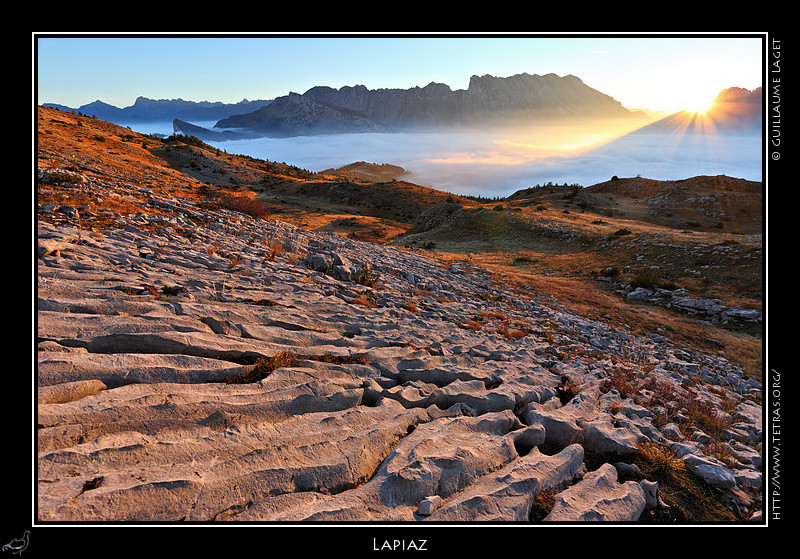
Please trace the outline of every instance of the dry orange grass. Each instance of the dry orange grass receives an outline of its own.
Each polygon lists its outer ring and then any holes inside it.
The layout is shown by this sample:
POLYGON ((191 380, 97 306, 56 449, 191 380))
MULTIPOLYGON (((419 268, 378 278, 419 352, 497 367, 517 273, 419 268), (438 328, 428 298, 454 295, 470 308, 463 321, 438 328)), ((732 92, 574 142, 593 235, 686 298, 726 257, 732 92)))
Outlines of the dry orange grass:
POLYGON ((364 306, 370 308, 376 308, 377 306, 375 300, 369 297, 365 294, 361 294, 350 301, 353 304, 364 306))
POLYGON ((234 194, 227 194, 216 198, 216 201, 221 207, 242 213, 257 218, 268 218, 270 214, 270 208, 265 202, 257 197, 255 193, 236 193, 234 194))

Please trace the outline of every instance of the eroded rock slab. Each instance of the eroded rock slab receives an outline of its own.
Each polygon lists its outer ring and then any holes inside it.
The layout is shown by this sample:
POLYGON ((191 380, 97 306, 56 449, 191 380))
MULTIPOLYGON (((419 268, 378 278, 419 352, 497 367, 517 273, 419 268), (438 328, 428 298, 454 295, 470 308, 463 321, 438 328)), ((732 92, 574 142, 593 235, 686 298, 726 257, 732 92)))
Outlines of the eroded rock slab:
POLYGON ((553 522, 576 521, 604 521, 633 522, 639 520, 647 502, 645 492, 641 484, 633 481, 618 483, 617 471, 613 465, 606 463, 597 470, 589 473, 577 484, 559 493, 556 497, 556 502, 552 510, 544 520, 553 522))

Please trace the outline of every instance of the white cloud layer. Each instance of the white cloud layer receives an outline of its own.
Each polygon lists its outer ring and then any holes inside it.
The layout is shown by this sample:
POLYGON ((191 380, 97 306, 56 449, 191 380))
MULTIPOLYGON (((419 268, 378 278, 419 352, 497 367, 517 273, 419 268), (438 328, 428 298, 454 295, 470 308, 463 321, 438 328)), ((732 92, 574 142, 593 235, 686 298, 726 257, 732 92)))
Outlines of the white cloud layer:
POLYGON ((288 163, 312 171, 338 167, 357 161, 399 165, 410 172, 406 180, 453 193, 489 196, 504 196, 533 185, 546 183, 591 185, 608 180, 613 176, 626 177, 638 176, 663 180, 677 180, 699 175, 723 175, 761 181, 763 145, 760 135, 716 136, 681 136, 677 134, 628 135, 602 145, 603 137, 587 134, 556 136, 551 129, 537 133, 529 133, 524 140, 518 135, 509 136, 457 133, 375 133, 269 138, 214 143, 217 147, 233 154, 243 154, 262 159, 288 163))

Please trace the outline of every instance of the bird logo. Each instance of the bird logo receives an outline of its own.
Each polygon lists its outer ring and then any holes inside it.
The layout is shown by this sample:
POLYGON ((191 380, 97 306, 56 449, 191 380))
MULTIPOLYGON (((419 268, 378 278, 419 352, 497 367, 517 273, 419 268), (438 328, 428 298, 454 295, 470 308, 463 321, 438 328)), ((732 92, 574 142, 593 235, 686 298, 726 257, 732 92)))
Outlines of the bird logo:
POLYGON ((19 555, 28 547, 29 541, 29 537, 30 531, 26 530, 24 533, 22 538, 16 538, 11 541, 3 546, 3 551, 10 551, 15 554, 19 555))

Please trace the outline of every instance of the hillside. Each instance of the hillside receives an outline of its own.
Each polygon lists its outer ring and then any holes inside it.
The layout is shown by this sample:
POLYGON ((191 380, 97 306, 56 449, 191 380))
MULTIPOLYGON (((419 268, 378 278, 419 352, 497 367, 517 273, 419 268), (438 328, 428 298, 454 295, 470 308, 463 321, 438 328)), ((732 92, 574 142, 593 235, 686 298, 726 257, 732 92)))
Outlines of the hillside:
POLYGON ((467 256, 473 263, 490 266, 524 282, 539 285, 580 306, 589 301, 592 312, 619 317, 620 322, 644 329, 656 328, 708 348, 723 346, 728 354, 748 362, 754 371, 760 371, 763 303, 762 184, 725 177, 696 177, 680 181, 660 181, 638 178, 622 178, 587 187, 548 185, 521 190, 501 201, 477 205, 449 205, 422 215, 420 222, 405 235, 393 240, 392 244, 434 248, 438 252, 467 256), (697 327, 706 328, 705 334, 698 334, 697 327))
MULTIPOLYGON (((762 400, 759 333, 685 315, 609 286, 616 275, 587 274, 615 258, 643 265, 651 258, 706 247, 714 265, 750 250, 758 262, 755 236, 713 231, 682 231, 580 207, 576 188, 546 188, 506 202, 485 204, 399 181, 372 184, 220 152, 192 138, 152 138, 90 118, 39 108, 37 133, 36 356, 36 518, 38 522, 235 523, 580 523, 588 521, 677 524, 763 521, 762 400), (382 242, 364 242, 357 233, 370 233, 382 242)), ((725 316, 755 318, 726 305, 725 316)))
MULTIPOLYGON (((386 177, 380 183, 346 169, 314 173, 289 164, 258 160, 251 157, 226 153, 188 136, 155 137, 141 134, 103 121, 40 106, 38 118, 38 157, 40 168, 69 167, 82 172, 133 181, 151 188, 167 179, 167 189, 196 198, 198 203, 226 205, 263 217, 278 215, 282 220, 316 228, 321 227, 375 240, 392 236, 407 229, 420 210, 454 198, 453 195, 386 177)), ((84 200, 92 212, 100 205, 96 201, 84 200)))
MULTIPOLYGON (((567 300, 581 302, 591 292, 604 299, 605 314, 623 317, 620 321, 647 328, 667 325, 674 337, 692 331, 686 340, 708 350, 723 346, 755 375, 760 375, 763 291, 762 220, 762 184, 729 177, 695 177, 677 181, 659 181, 640 177, 618 178, 586 187, 550 185, 522 189, 500 203, 470 199, 401 181, 402 168, 361 162, 316 174, 293 166, 223 152, 191 137, 153 138, 105 122, 40 107, 38 164, 43 168, 68 167, 86 173, 127 180, 192 197, 200 207, 225 207, 263 218, 276 218, 296 226, 345 235, 355 239, 434 251, 445 258, 467 259, 557 291, 567 300), (644 297, 628 297, 635 287, 652 287, 667 286, 644 297), (688 316, 702 320, 688 328, 680 321, 673 327, 673 320, 688 316), (655 314, 652 323, 643 322, 642 305, 655 314), (711 329, 703 335, 694 335, 698 326, 711 329)), ((109 210, 109 201, 85 199, 74 204, 90 211, 109 210)), ((40 191, 40 202, 57 202, 55 195, 40 191)))

